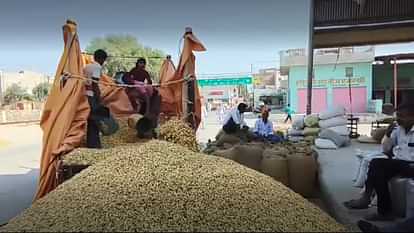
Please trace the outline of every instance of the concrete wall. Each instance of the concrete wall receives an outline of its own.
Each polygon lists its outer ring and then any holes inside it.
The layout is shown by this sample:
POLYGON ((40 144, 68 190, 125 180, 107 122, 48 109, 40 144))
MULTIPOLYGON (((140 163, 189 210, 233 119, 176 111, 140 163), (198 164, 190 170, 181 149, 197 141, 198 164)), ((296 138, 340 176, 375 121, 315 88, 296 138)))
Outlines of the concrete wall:
MULTIPOLYGON (((339 64, 335 66, 334 64, 322 65, 316 65, 314 73, 315 77, 313 85, 314 90, 313 101, 313 106, 318 106, 312 110, 317 113, 324 110, 327 108, 338 104, 336 100, 340 99, 344 101, 340 104, 349 109, 351 108, 345 104, 349 98, 349 94, 344 94, 343 88, 348 88, 349 83, 344 70, 348 67, 352 67, 353 69, 352 85, 355 91, 353 93, 354 103, 352 107, 360 112, 365 112, 367 111, 366 107, 362 107, 364 103, 367 104, 372 98, 372 66, 371 62, 366 62, 364 63, 359 63, 339 64), (361 97, 365 101, 361 102, 361 97)), ((302 113, 304 111, 303 106, 306 106, 307 86, 307 66, 295 66, 290 68, 289 73, 289 101, 291 105, 298 113, 302 113)))
POLYGON ((42 110, 37 109, 39 110, 0 110, 0 123, 11 123, 15 122, 34 121, 39 121, 41 116, 42 110))

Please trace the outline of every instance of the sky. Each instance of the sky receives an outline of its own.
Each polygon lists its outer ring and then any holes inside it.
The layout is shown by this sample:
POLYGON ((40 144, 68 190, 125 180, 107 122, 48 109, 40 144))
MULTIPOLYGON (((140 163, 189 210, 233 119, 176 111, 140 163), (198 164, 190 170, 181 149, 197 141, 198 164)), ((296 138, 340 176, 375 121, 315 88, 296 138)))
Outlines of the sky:
MULTIPOLYGON (((210 0, 206 1, 194 0, 127 0, 109 1, 87 0, 2 0, 0 4, 0 70, 8 71, 29 70, 53 74, 63 50, 62 27, 68 17, 77 21, 80 41, 83 50, 93 38, 114 34, 127 34, 135 36, 143 45, 162 50, 177 60, 178 56, 179 41, 186 26, 192 27, 194 34, 205 44, 206 52, 196 54, 197 60, 197 73, 210 74, 250 72, 252 64, 254 71, 267 67, 277 66, 280 50, 307 47, 308 29, 308 0, 210 0)), ((376 50, 379 55, 401 52, 414 52, 414 43, 379 46, 376 50)))

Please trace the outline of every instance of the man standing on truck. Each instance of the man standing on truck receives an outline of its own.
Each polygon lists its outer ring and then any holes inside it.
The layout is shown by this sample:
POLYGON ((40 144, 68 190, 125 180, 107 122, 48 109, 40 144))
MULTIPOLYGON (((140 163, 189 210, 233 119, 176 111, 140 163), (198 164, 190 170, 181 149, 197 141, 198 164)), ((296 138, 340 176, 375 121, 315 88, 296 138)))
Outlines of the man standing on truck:
POLYGON ((90 115, 87 122, 87 132, 86 143, 88 148, 101 148, 101 144, 99 132, 98 124, 94 118, 95 115, 98 114, 102 106, 100 98, 100 91, 99 87, 98 82, 102 74, 102 66, 107 58, 107 53, 103 50, 100 49, 95 51, 94 56, 94 63, 89 64, 85 66, 84 71, 85 76, 89 79, 86 84, 86 93, 91 110, 90 115))

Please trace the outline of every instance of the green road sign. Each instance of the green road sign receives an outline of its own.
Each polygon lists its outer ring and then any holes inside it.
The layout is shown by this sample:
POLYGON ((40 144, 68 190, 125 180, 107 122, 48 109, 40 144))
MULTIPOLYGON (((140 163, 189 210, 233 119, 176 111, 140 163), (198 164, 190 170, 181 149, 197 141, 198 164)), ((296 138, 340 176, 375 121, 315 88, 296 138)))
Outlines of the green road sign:
POLYGON ((205 86, 225 86, 244 85, 248 85, 252 84, 252 77, 248 76, 242 76, 240 77, 223 78, 205 79, 200 79, 196 81, 198 81, 198 85, 202 87, 205 86))

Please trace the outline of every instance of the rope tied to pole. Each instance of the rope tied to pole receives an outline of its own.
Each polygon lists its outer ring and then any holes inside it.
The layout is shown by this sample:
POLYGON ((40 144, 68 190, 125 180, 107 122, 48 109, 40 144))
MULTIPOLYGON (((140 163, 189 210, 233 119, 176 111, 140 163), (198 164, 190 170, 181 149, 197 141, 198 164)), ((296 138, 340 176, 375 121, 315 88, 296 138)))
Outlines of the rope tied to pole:
POLYGON ((85 77, 85 76, 73 74, 66 72, 62 74, 61 79, 64 81, 70 78, 73 78, 82 80, 86 82, 91 82, 108 86, 113 86, 123 88, 130 88, 146 86, 159 87, 167 87, 173 85, 192 81, 196 79, 192 77, 187 77, 183 79, 168 82, 160 84, 137 84, 133 85, 129 84, 120 84, 108 82, 100 80, 96 80, 85 77))

